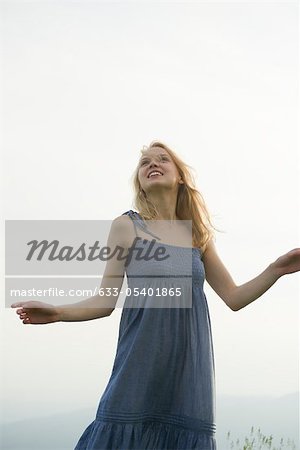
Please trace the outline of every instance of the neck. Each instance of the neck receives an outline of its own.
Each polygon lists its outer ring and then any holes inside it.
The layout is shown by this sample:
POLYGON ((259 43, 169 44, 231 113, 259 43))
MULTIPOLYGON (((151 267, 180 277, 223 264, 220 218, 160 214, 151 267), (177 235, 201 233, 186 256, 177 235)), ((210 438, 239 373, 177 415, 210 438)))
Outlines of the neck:
POLYGON ((164 220, 173 221, 178 220, 178 216, 177 218, 176 213, 177 192, 159 192, 155 193, 154 192, 146 194, 148 197, 155 206, 158 212, 157 220, 164 220))

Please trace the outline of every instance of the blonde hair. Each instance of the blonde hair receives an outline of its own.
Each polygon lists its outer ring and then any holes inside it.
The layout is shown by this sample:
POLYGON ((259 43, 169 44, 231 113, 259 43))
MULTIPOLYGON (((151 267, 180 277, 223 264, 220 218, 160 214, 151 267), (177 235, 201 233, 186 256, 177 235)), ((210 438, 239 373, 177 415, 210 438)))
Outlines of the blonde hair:
MULTIPOLYGON (((192 220, 192 236, 193 246, 199 248, 204 252, 210 239, 215 240, 215 234, 214 230, 219 231, 212 223, 208 209, 202 196, 196 188, 194 178, 189 169, 194 169, 184 162, 177 154, 161 141, 152 141, 149 147, 144 146, 141 151, 142 155, 153 147, 159 147, 167 151, 175 164, 184 184, 179 184, 176 206, 176 215, 181 220, 192 220)), ((153 203, 147 197, 141 186, 138 178, 139 164, 138 164, 132 176, 134 192, 134 197, 133 206, 145 220, 155 220, 158 216, 158 212, 153 203)))

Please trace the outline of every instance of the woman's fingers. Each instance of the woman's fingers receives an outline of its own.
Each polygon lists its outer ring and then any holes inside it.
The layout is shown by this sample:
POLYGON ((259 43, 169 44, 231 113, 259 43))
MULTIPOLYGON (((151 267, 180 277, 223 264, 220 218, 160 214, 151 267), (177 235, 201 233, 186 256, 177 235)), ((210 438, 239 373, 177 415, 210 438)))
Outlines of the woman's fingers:
POLYGON ((11 306, 12 308, 17 307, 21 307, 26 303, 24 302, 19 302, 11 304, 11 306))
POLYGON ((16 311, 18 315, 20 320, 22 320, 23 324, 42 324, 51 323, 57 321, 57 315, 55 307, 53 305, 42 302, 34 301, 28 301, 24 302, 17 302, 12 304, 11 306, 14 307, 20 306, 16 311))
POLYGON ((20 302, 14 303, 10 306, 13 308, 14 308, 21 307, 15 311, 20 317, 21 318, 25 317, 26 314, 30 308, 27 306, 29 305, 28 301, 26 302, 20 302))
MULTIPOLYGON (((28 316, 27 315, 27 308, 22 307, 22 308, 16 310, 16 312, 19 316, 20 320, 22 320, 24 324, 29 323, 30 323, 30 320, 28 316)), ((15 307, 20 306, 25 303, 23 302, 19 303, 16 303, 10 306, 15 307)))

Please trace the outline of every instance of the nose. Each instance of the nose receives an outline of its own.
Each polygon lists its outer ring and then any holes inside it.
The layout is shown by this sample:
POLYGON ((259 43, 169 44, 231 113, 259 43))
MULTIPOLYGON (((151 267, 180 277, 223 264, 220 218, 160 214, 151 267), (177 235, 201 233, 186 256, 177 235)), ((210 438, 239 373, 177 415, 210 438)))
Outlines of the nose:
POLYGON ((152 168, 155 164, 156 168, 158 164, 154 161, 151 162, 149 167, 152 168))

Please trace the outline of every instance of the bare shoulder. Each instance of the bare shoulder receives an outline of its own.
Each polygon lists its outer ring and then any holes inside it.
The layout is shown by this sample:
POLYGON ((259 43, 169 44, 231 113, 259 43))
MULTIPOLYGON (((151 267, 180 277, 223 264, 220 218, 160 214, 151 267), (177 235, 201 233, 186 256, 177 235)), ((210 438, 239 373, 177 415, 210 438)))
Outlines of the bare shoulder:
POLYGON ((206 244, 202 255, 202 259, 204 263, 205 267, 205 269, 208 269, 211 273, 215 267, 217 270, 217 267, 220 263, 220 258, 214 241, 212 237, 206 244))
POLYGON ((232 277, 219 255, 214 240, 210 239, 206 246, 202 259, 204 264, 206 279, 209 284, 212 288, 223 300, 232 310, 231 301, 232 293, 236 287, 236 285, 232 277))
POLYGON ((129 248, 130 244, 134 238, 133 224, 131 218, 127 215, 121 215, 113 219, 110 232, 113 239, 117 244, 126 248, 129 248))
POLYGON ((117 216, 112 222, 112 227, 115 231, 126 232, 126 231, 129 232, 132 228, 132 222, 131 218, 127 215, 119 215, 121 216, 117 216))
POLYGON ((215 253, 216 253, 216 248, 215 243, 213 239, 214 238, 210 238, 208 242, 206 244, 203 251, 203 258, 208 258, 210 254, 215 253))

